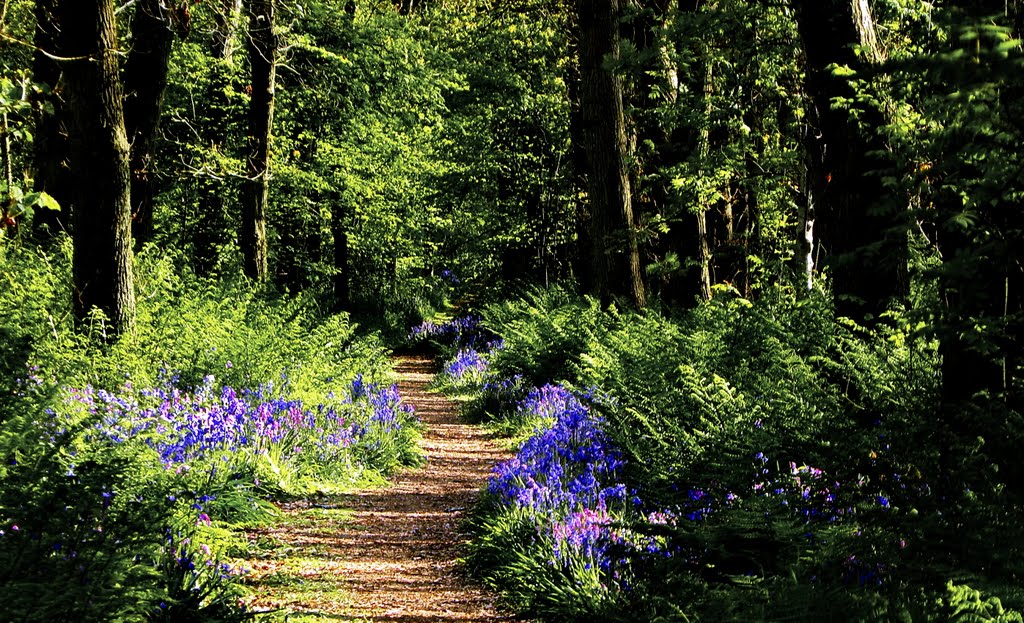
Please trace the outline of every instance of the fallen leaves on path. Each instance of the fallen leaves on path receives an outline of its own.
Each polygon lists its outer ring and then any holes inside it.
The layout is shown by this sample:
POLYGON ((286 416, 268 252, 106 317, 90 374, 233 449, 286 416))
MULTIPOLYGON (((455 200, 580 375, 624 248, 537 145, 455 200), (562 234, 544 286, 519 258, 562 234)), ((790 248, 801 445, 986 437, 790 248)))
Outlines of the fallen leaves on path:
POLYGON ((433 368, 428 358, 409 357, 398 359, 399 389, 405 401, 413 405, 426 426, 422 442, 427 462, 423 468, 401 472, 390 487, 361 490, 316 501, 309 500, 285 505, 286 519, 278 527, 261 531, 253 536, 273 543, 275 555, 252 563, 251 583, 258 594, 250 606, 257 609, 281 609, 289 613, 288 621, 338 620, 409 623, 508 622, 517 620, 496 610, 493 595, 467 582, 456 565, 465 536, 460 533, 460 525, 494 464, 507 456, 484 430, 458 422, 456 405, 444 397, 426 392, 433 368))

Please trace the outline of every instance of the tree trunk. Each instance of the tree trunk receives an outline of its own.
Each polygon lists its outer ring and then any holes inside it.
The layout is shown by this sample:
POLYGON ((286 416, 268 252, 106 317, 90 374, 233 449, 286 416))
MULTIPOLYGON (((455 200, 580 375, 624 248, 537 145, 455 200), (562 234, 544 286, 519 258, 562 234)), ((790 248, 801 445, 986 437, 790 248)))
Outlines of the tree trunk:
MULTIPOLYGON (((569 130, 571 141, 569 154, 572 167, 575 174, 574 189, 580 191, 586 186, 587 174, 587 163, 581 106, 580 102, 581 82, 578 64, 568 63, 565 77, 566 93, 569 104, 569 130)), ((584 201, 576 200, 574 229, 576 234, 576 243, 571 263, 572 271, 583 292, 594 292, 594 267, 592 263, 593 247, 591 236, 589 208, 584 201)), ((578 59, 578 51, 570 41, 570 53, 578 59)))
POLYGON ((139 0, 131 24, 131 49, 126 62, 124 75, 125 87, 125 124, 131 147, 131 206, 133 232, 137 248, 152 238, 153 230, 153 204, 155 189, 150 177, 154 144, 158 129, 164 94, 167 85, 168 65, 173 35, 168 11, 161 0, 139 0))
MULTIPOLYGON (((992 173, 980 168, 975 159, 978 153, 992 155, 985 163, 997 171, 1007 171, 1006 163, 1016 162, 1022 131, 1019 123, 1024 82, 1018 73, 1008 74, 1005 67, 983 63, 948 88, 968 93, 999 81, 999 95, 983 121, 994 125, 990 136, 975 142, 972 127, 951 127, 943 145, 945 153, 934 161, 942 179, 955 180, 936 200, 938 244, 942 257, 939 285, 943 304, 940 349, 942 357, 942 398, 950 424, 963 435, 990 437, 993 431, 980 428, 972 407, 989 408, 979 393, 1020 413, 1024 412, 1024 388, 1020 383, 1024 357, 1024 261, 1019 240, 1024 229, 1024 214, 1013 194, 1020 186, 1020 172, 993 185, 992 173), (974 216, 968 224, 951 216, 966 212, 974 216), (968 203, 961 193, 966 191, 972 199, 968 203)), ((1020 4, 991 0, 953 3, 963 10, 956 16, 963 25, 987 24, 1004 13, 1004 19, 995 23, 1020 32, 1020 4)), ((975 40, 960 44, 974 53, 980 53, 975 40)), ((1018 48, 1010 59, 1019 63, 1022 54, 1018 48)), ((997 446, 1002 440, 988 439, 997 446)))
POLYGON ((74 203, 73 303, 77 319, 83 324, 94 309, 103 311, 110 323, 108 338, 129 330, 134 323, 135 309, 131 243, 129 146, 125 130, 122 104, 123 98, 119 74, 116 25, 112 0, 60 0, 62 49, 72 59, 65 64, 65 89, 69 115, 74 203))
MULTIPOLYGON (((60 205, 60 211, 38 210, 33 221, 33 236, 40 241, 47 240, 57 232, 69 229, 72 203, 68 164, 69 145, 63 119, 64 115, 59 97, 49 97, 50 110, 42 109, 35 121, 33 164, 34 190, 45 192, 54 198, 60 205)), ((56 93, 59 89, 61 66, 46 53, 58 56, 65 55, 59 46, 60 26, 56 0, 37 0, 34 8, 36 17, 35 42, 36 49, 33 56, 33 78, 35 82, 45 84, 56 93)))
MULTIPOLYGON (((698 147, 701 165, 698 176, 703 177, 708 173, 706 168, 710 157, 711 147, 712 96, 714 91, 713 81, 714 77, 712 57, 708 46, 701 44, 701 55, 704 61, 702 90, 704 107, 701 126, 699 130, 698 147)), ((698 206, 699 210, 697 215, 698 265, 698 290, 701 300, 710 301, 712 294, 712 240, 708 225, 709 215, 714 207, 706 204, 698 206)))
POLYGON ((838 314, 862 321, 876 317, 887 308, 890 301, 905 294, 907 286, 907 242, 904 224, 897 213, 906 206, 894 205, 878 174, 886 166, 880 155, 886 148, 877 131, 885 124, 882 110, 867 103, 855 120, 848 110, 834 108, 836 98, 852 101, 857 95, 846 77, 834 75, 833 66, 846 66, 861 74, 881 59, 867 0, 800 0, 795 3, 799 30, 806 56, 807 92, 813 105, 813 119, 817 125, 809 140, 809 195, 814 207, 816 244, 831 272, 838 314))
POLYGON ((237 37, 238 23, 242 7, 242 0, 219 0, 214 10, 213 17, 215 25, 212 36, 211 51, 215 59, 231 61, 237 44, 237 37))
POLYGON ((250 0, 250 13, 248 51, 251 70, 251 96, 249 112, 248 152, 246 157, 247 175, 242 194, 242 215, 240 243, 243 256, 243 270, 245 275, 256 281, 266 281, 268 270, 268 248, 266 228, 266 217, 270 170, 270 143, 273 123, 276 64, 275 57, 277 48, 273 0, 250 0))
POLYGON ((350 285, 349 248, 348 228, 349 214, 341 193, 333 191, 329 194, 331 210, 331 227, 334 240, 334 305, 335 311, 350 311, 351 304, 350 285))
POLYGON ((594 271, 592 292, 606 302, 614 295, 626 296, 638 309, 645 306, 645 292, 640 266, 637 230, 634 225, 629 168, 629 158, 621 79, 605 63, 619 58, 621 0, 577 0, 577 15, 580 26, 579 56, 581 79, 580 97, 583 134, 587 153, 588 189, 591 212, 592 263, 594 271))
MULTIPOLYGON (((816 194, 809 191, 812 185, 812 181, 817 174, 818 167, 807 166, 804 173, 804 188, 807 189, 803 194, 798 216, 797 256, 800 263, 799 267, 804 279, 807 291, 811 291, 814 287, 815 275, 815 268, 817 264, 815 240, 815 231, 816 209, 815 202, 816 194)), ((811 141, 809 137, 804 141, 811 141)))
POLYGON ((7 114, 5 111, 0 118, 0 161, 2 161, 3 171, 3 177, 8 189, 13 188, 13 168, 11 156, 11 147, 7 114))

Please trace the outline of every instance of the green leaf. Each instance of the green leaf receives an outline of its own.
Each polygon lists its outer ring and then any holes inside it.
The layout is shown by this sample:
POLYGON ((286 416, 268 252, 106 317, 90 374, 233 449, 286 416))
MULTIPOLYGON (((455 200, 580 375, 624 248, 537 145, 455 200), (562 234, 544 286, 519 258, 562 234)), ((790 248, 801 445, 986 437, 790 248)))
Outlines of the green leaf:
POLYGON ((834 76, 841 77, 849 77, 856 76, 857 72, 849 67, 844 65, 832 64, 828 68, 834 76))
POLYGON ((57 201, 52 196, 45 192, 39 192, 34 204, 37 208, 60 211, 61 207, 57 201))

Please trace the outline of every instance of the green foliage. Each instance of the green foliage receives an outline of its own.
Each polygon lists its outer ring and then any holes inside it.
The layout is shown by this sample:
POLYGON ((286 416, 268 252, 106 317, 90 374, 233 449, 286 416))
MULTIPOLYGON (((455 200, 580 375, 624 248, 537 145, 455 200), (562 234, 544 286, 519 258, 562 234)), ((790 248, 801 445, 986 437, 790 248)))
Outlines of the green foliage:
POLYGON ((498 376, 510 377, 517 373, 522 374, 529 384, 540 386, 546 383, 562 380, 566 364, 575 360, 588 350, 590 344, 614 326, 616 316, 603 314, 598 302, 592 299, 579 299, 564 286, 544 289, 536 288, 521 299, 492 304, 485 308, 485 325, 505 340, 506 347, 495 354, 492 366, 498 376))
MULTIPOLYGON (((50 105, 40 103, 46 89, 23 76, 12 79, 6 75, 0 75, 0 138, 5 144, 5 161, 0 165, 6 170, 15 168, 14 160, 20 156, 32 142, 32 130, 29 122, 33 114, 48 109, 50 105)), ((58 203, 46 192, 26 191, 11 175, 12 179, 0 178, 0 239, 18 230, 19 224, 31 221, 36 209, 60 210, 58 203)))
MULTIPOLYGON (((622 55, 608 67, 624 80, 634 210, 655 311, 631 313, 574 295, 572 287, 528 289, 585 275, 587 215, 579 140, 575 13, 566 3, 422 3, 404 16, 390 3, 359 3, 354 15, 328 0, 281 4, 269 222, 273 284, 257 291, 240 279, 236 238, 249 94, 243 18, 231 29, 221 3, 192 3, 191 32, 175 42, 156 156, 146 171, 156 191, 154 244, 137 255, 138 324, 134 332, 103 346, 107 323, 100 313, 73 327, 70 243, 59 238, 45 250, 13 232, 54 201, 33 188, 33 122, 57 100, 30 79, 35 5, 11 0, 0 15, 0 109, 10 174, 0 181, 0 524, 0 578, 4 607, 28 620, 224 620, 234 617, 234 577, 187 568, 203 543, 214 563, 231 558, 231 526, 266 520, 271 509, 259 495, 286 495, 330 488, 417 461, 414 427, 375 423, 366 402, 346 402, 337 385, 380 383, 387 377, 383 345, 439 309, 485 309, 485 325, 505 341, 494 353, 477 344, 452 347, 444 391, 473 393, 465 411, 513 435, 532 433, 550 422, 516 406, 533 387, 556 381, 600 397, 592 407, 628 460, 622 475, 645 503, 675 518, 652 524, 640 509, 615 516, 622 534, 649 537, 667 556, 625 551, 621 578, 570 556, 568 564, 550 565, 555 546, 536 519, 489 503, 480 513, 470 561, 519 608, 551 620, 1020 620, 1022 433, 1021 285, 1021 11, 1014 3, 958 3, 881 0, 870 3, 886 61, 860 72, 832 68, 856 93, 842 108, 870 102, 884 112, 885 170, 876 171, 913 226, 910 297, 870 328, 835 319, 828 292, 792 288, 789 270, 801 204, 808 206, 805 153, 812 132, 793 5, 735 0, 716 3, 632 3, 622 15, 622 55), (167 475, 147 442, 103 446, 92 432, 102 415, 68 408, 65 388, 104 388, 129 401, 172 374, 185 390, 216 383, 316 406, 315 425, 333 408, 362 426, 360 442, 326 457, 266 446, 262 452, 223 452, 192 471, 167 475), (696 293, 696 269, 707 263, 713 300, 685 313, 696 293), (233 33, 233 53, 216 58, 207 37, 233 33), (68 420, 60 434, 39 435, 51 410, 68 420), (197 522, 192 503, 203 505, 214 519, 197 522), (352 317, 384 334, 363 336, 352 317), (526 288, 520 300, 493 302, 526 288), (708 226, 698 241, 697 216, 708 226)), ((292 448, 316 442, 311 433, 287 439, 292 448)))
POLYGON ((956 585, 951 581, 947 583, 947 594, 943 597, 941 614, 948 616, 947 620, 962 623, 976 622, 981 623, 1017 623, 1024 621, 1024 617, 1018 612, 1005 610, 998 598, 984 595, 982 592, 965 585, 956 585))
POLYGON ((730 283, 745 296, 776 280, 793 255, 792 239, 797 218, 798 187, 802 186, 801 151, 805 120, 800 95, 801 68, 793 62, 800 48, 791 9, 769 3, 738 1, 713 6, 698 4, 691 9, 635 9, 628 23, 635 33, 624 57, 622 71, 630 86, 639 136, 636 158, 650 165, 641 167, 638 175, 642 220, 655 261, 648 268, 653 286, 665 299, 690 304, 676 290, 696 281, 693 268, 698 264, 695 215, 707 219, 711 284, 730 283))
POLYGON ((113 451, 86 444, 83 438, 89 423, 83 420, 79 430, 67 435, 55 445, 40 443, 38 431, 11 431, 12 427, 32 426, 26 417, 5 424, 0 447, 6 462, 0 505, 0 520, 4 524, 0 557, 4 569, 0 582, 7 612, 27 621, 67 621, 140 620, 159 595, 157 575, 150 562, 158 554, 163 536, 151 528, 169 523, 172 506, 149 492, 169 490, 168 483, 151 480, 150 474, 160 473, 153 453, 141 452, 138 445, 113 451), (66 467, 73 455, 79 466, 73 476, 66 467), (107 497, 115 487, 118 494, 108 506, 107 497))
POLYGON ((502 507, 493 500, 484 498, 476 512, 470 531, 473 536, 465 561, 469 570, 487 585, 500 591, 508 606, 527 616, 557 619, 570 612, 580 620, 609 621, 616 600, 615 589, 602 585, 602 574, 597 567, 578 559, 566 566, 546 562, 554 558, 554 545, 549 537, 539 534, 535 517, 523 509, 502 507))
MULTIPOLYGON (((60 245, 54 257, 31 248, 6 243, 0 249, 0 274, 5 285, 0 297, 3 366, 6 386, 0 405, 0 589, 7 614, 24 621, 235 621, 247 617, 238 608, 243 571, 234 557, 244 550, 233 533, 239 526, 265 523, 276 515, 267 498, 334 490, 420 460, 415 443, 418 433, 409 413, 389 396, 374 394, 362 382, 384 382, 389 372, 380 342, 373 336, 359 336, 345 315, 321 317, 309 296, 279 300, 235 282, 206 280, 176 271, 177 258, 148 249, 138 257, 136 272, 140 307, 135 331, 108 345, 77 332, 69 315, 69 244, 60 245), (166 429, 180 424, 169 415, 192 404, 195 417, 245 405, 218 391, 225 384, 282 409, 280 417, 316 421, 292 427, 276 442, 267 431, 244 447, 222 448, 183 463, 160 452, 176 439, 166 429), (324 443, 327 432, 339 437, 336 444, 324 443), (169 394, 145 391, 151 386, 169 394)), ((97 315, 88 332, 103 332, 105 320, 97 315)), ((189 435, 211 435, 218 431, 199 428, 189 435)))
MULTIPOLYGON (((644 509, 668 509, 670 519, 652 523, 635 515, 616 531, 657 539, 660 555, 623 551, 614 576, 591 567, 556 564, 544 527, 512 506, 485 504, 477 521, 470 560, 479 575, 502 590, 516 606, 547 620, 948 620, 952 616, 1017 617, 1020 595, 1014 584, 1024 534, 1011 524, 1021 505, 1006 488, 1014 473, 996 469, 1005 455, 958 442, 931 416, 939 400, 937 343, 897 326, 910 326, 900 318, 873 332, 834 318, 828 299, 817 293, 797 297, 790 288, 776 287, 754 302, 725 292, 684 316, 604 311, 561 290, 532 292, 526 299, 488 307, 484 322, 506 342, 493 356, 492 369, 542 382, 557 380, 609 394, 594 406, 626 460, 624 483, 642 499, 644 509), (939 582, 961 578, 982 592, 943 591, 939 582)), ((1005 423, 1018 421, 1015 414, 979 414, 987 431, 1019 438, 1005 423)))
POLYGON ((436 156, 443 165, 431 182, 438 209, 430 230, 441 254, 463 281, 462 289, 474 288, 477 295, 490 289, 499 292, 524 280, 547 284, 568 276, 574 243, 578 203, 569 152, 570 101, 565 96, 572 69, 568 20, 562 11, 535 6, 512 10, 480 8, 469 9, 439 9, 429 20, 445 27, 436 29, 433 44, 450 55, 451 66, 462 80, 445 94, 448 113, 436 140, 436 156))
MULTIPOLYGON (((1019 210, 1022 182, 1016 147, 1020 140, 1021 82, 1019 78, 1023 62, 1017 8, 1010 12, 1017 21, 974 8, 950 8, 938 15, 913 51, 890 63, 879 80, 902 104, 887 130, 901 164, 891 174, 893 183, 909 189, 914 199, 914 213, 927 246, 917 267, 922 282, 933 286, 939 293, 916 310, 926 329, 959 354, 949 354, 984 366, 1002 359, 1006 379, 1018 378, 1021 362, 1013 353, 1020 334, 1024 308, 1016 286, 1023 278, 1018 242, 1024 229, 1019 210)), ((1019 389, 1014 382, 989 379, 985 385, 975 382, 970 393, 985 389, 1020 409, 1019 389)))

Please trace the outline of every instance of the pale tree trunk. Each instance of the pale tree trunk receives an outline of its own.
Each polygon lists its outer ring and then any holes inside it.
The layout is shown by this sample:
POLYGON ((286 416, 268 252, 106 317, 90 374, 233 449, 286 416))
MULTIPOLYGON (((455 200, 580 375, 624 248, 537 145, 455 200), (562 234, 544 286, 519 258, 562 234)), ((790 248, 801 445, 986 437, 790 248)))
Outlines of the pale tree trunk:
POLYGON ((242 8, 242 0, 218 0, 213 15, 215 25, 212 43, 212 51, 214 58, 226 61, 231 61, 238 44, 237 30, 242 8))
POLYGON ((256 281, 265 281, 268 275, 268 250, 266 222, 270 169, 270 146, 274 109, 274 95, 276 71, 276 41, 273 0, 250 0, 250 13, 248 49, 251 72, 251 91, 246 179, 242 195, 242 215, 240 243, 243 256, 243 270, 245 275, 256 281))
POLYGON ((639 257, 638 237, 634 222, 629 171, 629 157, 621 78, 606 67, 606 62, 619 58, 621 0, 577 0, 577 13, 580 29, 579 53, 581 80, 580 96, 582 133, 585 141, 590 205, 593 276, 592 292, 606 302, 613 295, 624 295, 638 309, 645 306, 646 298, 639 257))
POLYGON ((58 4, 61 20, 62 48, 71 60, 64 65, 65 98, 69 115, 70 155, 73 180, 74 212, 73 299, 75 314, 82 323, 95 308, 102 311, 109 321, 108 338, 130 330, 134 323, 135 305, 131 247, 129 146, 125 130, 122 104, 123 96, 119 75, 116 24, 112 0, 61 0, 58 4))
MULTIPOLYGON (((815 232, 814 227, 816 210, 814 201, 816 196, 811 192, 807 192, 800 206, 798 215, 799 231, 797 239, 797 256, 801 263, 800 267, 808 292, 813 289, 815 281, 815 267, 817 263, 815 256, 815 232)), ((805 188, 809 188, 811 183, 811 175, 810 170, 805 170, 805 188)))

